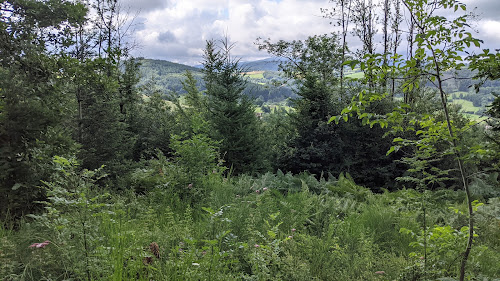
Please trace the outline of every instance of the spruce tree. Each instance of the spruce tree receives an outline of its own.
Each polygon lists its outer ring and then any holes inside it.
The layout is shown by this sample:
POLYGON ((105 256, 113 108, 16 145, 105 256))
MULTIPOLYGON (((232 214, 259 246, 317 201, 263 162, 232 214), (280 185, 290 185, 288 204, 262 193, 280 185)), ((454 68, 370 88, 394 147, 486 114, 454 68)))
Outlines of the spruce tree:
POLYGON ((232 47, 226 39, 220 41, 218 46, 214 40, 207 41, 204 56, 203 68, 207 99, 207 118, 212 128, 212 139, 221 141, 221 155, 226 162, 227 166, 232 168, 235 173, 253 172, 262 169, 261 147, 259 143, 259 136, 260 124, 254 112, 254 106, 249 98, 243 94, 246 82, 243 76, 243 72, 239 65, 238 60, 233 59, 230 54, 232 47))

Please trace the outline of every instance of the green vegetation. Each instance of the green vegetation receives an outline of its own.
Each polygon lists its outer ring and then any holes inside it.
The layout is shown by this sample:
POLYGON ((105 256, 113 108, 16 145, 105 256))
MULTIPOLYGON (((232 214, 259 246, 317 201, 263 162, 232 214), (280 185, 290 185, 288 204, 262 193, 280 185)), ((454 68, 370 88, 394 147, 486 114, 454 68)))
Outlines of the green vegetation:
MULTIPOLYGON (((55 161, 58 171, 45 186, 49 196, 45 207, 48 212, 27 218, 18 230, 4 227, 0 230, 1 250, 0 275, 6 280, 78 279, 83 280, 315 280, 432 280, 455 273, 458 265, 455 260, 461 250, 460 246, 466 238, 464 193, 448 190, 422 193, 412 190, 374 194, 370 190, 355 184, 349 176, 317 180, 312 175, 266 174, 256 178, 248 177, 226 178, 213 173, 200 174, 197 183, 190 185, 175 181, 169 176, 174 166, 164 159, 151 161, 148 169, 135 173, 133 180, 144 190, 143 194, 107 192, 94 183, 103 176, 100 171, 77 173, 72 162, 60 158, 55 161), (181 198, 200 194, 199 201, 192 205, 181 198), (39 248, 34 244, 49 240, 48 245, 39 248)), ((500 201, 489 192, 487 180, 474 189, 482 203, 476 203, 478 232, 468 276, 489 280, 500 274, 500 249, 497 242, 500 237, 499 219, 500 201)))
POLYGON ((361 79, 365 77, 363 76, 365 76, 363 72, 357 72, 355 73, 347 74, 346 77, 356 79, 361 79))
POLYGON ((251 72, 246 72, 243 74, 251 79, 264 79, 264 71, 253 71, 251 72))
MULTIPOLYGON (((184 73, 187 71, 191 72, 196 81, 196 86, 202 91, 206 90, 201 69, 196 68, 185 65, 160 60, 142 59, 137 59, 139 66, 139 74, 140 80, 136 86, 147 89, 152 84, 162 92, 164 96, 168 96, 173 93, 182 95, 186 93, 182 85, 184 78, 184 73)), ((242 64, 242 71, 248 83, 243 93, 251 98, 257 99, 271 104, 282 102, 288 98, 297 96, 293 92, 291 87, 286 85, 283 78, 277 70, 260 70, 250 71, 242 64)), ((267 62, 254 64, 247 63, 251 69, 258 67, 270 68, 272 69, 277 68, 277 62, 267 62)))
POLYGON ((474 104, 470 101, 465 100, 461 99, 455 99, 454 98, 453 103, 456 104, 460 105, 463 111, 466 112, 470 112, 474 113, 481 109, 480 108, 473 105, 474 104))
POLYGON ((166 62, 131 58, 122 36, 128 28, 116 0, 68 1, 7 0, 0 4, 0 225, 0 280, 416 280, 497 280, 500 275, 500 97, 489 93, 498 86, 500 75, 500 54, 484 50, 476 56, 466 56, 469 46, 480 46, 481 42, 467 32, 469 15, 464 4, 454 0, 386 0, 376 6, 362 0, 334 0, 338 8, 330 15, 343 32, 312 36, 304 40, 284 41, 258 40, 259 48, 279 59, 242 64, 230 54, 233 46, 226 40, 207 40, 202 70, 166 62), (346 37, 350 31, 360 42, 360 50, 350 50, 346 37), (376 25, 382 25, 383 44, 375 45, 376 25), (409 53, 405 57, 396 52, 404 36, 409 53), (466 112, 486 114, 482 121, 469 120, 466 112), (429 12, 453 14, 452 20, 429 12), (403 20, 410 23, 404 34, 400 27, 403 20), (379 11, 381 22, 372 16, 379 11))

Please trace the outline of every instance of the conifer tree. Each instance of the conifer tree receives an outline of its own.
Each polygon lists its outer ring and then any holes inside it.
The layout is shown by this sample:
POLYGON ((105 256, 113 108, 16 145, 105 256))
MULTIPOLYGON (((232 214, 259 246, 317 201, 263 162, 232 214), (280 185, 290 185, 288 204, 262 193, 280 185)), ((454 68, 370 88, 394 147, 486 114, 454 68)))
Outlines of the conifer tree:
POLYGON ((128 59, 128 47, 123 44, 127 19, 126 15, 121 14, 119 3, 115 0, 95 0, 87 3, 87 8, 93 10, 93 16, 85 27, 80 26, 79 30, 77 54, 78 63, 75 67, 76 96, 78 103, 78 125, 77 138, 81 146, 80 156, 84 168, 95 169, 104 164, 112 179, 125 173, 129 170, 133 155, 132 151, 136 137, 131 128, 134 109, 140 99, 135 85, 138 81, 138 64, 132 59, 128 59), (85 32, 88 28, 92 32, 85 32))
MULTIPOLYGON (((386 152, 390 145, 390 139, 374 144, 371 139, 380 138, 384 134, 384 130, 371 131, 363 127, 359 121, 354 120, 346 124, 338 124, 334 126, 327 124, 330 117, 338 114, 350 99, 349 93, 356 91, 349 88, 350 84, 338 85, 342 66, 341 61, 344 56, 343 45, 339 43, 339 37, 335 34, 329 34, 311 37, 303 41, 281 42, 271 43, 268 39, 260 45, 260 49, 264 49, 274 55, 288 59, 280 65, 285 74, 296 82, 298 98, 293 101, 294 111, 289 114, 291 124, 294 130, 287 144, 289 148, 280 159, 278 166, 282 169, 296 173, 307 171, 318 176, 330 173, 336 176, 343 172, 350 172, 357 182, 373 188, 387 187, 392 183, 390 179, 401 172, 393 163, 393 159, 386 156, 386 152)), ((377 110, 383 110, 385 105, 379 104, 377 110)))
POLYGON ((214 40, 207 41, 204 56, 203 68, 207 99, 207 118, 212 128, 212 139, 221 141, 220 149, 222 158, 226 161, 227 166, 232 168, 235 173, 255 172, 262 168, 261 147, 258 140, 260 127, 251 100, 243 94, 246 82, 243 76, 243 72, 238 63, 230 54, 232 48, 227 39, 220 41, 218 46, 214 40))

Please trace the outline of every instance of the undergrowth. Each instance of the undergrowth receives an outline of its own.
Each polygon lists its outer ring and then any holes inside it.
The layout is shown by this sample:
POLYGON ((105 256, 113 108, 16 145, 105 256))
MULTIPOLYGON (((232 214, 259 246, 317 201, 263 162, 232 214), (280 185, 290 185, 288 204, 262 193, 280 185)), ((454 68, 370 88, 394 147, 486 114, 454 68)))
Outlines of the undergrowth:
MULTIPOLYGON (((130 181, 136 187, 119 193, 109 191, 97 183, 105 176, 101 169, 94 171, 79 171, 75 162, 58 157, 55 162, 58 172, 43 187, 48 195, 48 202, 42 202, 46 212, 25 217, 16 229, 3 222, 0 231, 0 275, 2 280, 453 280, 457 275, 461 251, 467 237, 464 196, 460 191, 441 190, 423 193, 411 190, 375 194, 363 187, 356 185, 348 175, 318 180, 313 175, 269 174, 258 177, 241 176, 237 177, 223 176, 215 162, 212 166, 204 166, 196 179, 184 176, 185 171, 172 171, 167 160, 160 156, 142 170, 138 170, 130 181), (173 181, 172 172, 180 177, 173 181)), ((468 271, 470 280, 496 280, 500 275, 500 200, 496 197, 478 197, 476 203, 477 236, 468 271)))

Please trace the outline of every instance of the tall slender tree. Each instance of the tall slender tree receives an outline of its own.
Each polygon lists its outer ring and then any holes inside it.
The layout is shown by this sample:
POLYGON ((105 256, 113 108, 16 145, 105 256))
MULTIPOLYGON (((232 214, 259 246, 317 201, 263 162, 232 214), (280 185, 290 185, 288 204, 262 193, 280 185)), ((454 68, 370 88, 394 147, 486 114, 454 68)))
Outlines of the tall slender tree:
MULTIPOLYGON (((403 86, 404 91, 409 92, 417 88, 424 88, 425 82, 435 85, 435 91, 427 91, 436 95, 441 104, 441 116, 429 113, 421 115, 417 112, 411 110, 411 105, 405 103, 384 117, 370 114, 366 109, 373 101, 382 99, 387 95, 369 91, 362 91, 351 105, 343 110, 343 116, 347 119, 349 114, 356 112, 358 117, 365 120, 364 122, 371 125, 379 124, 383 127, 391 125, 398 134, 403 131, 416 133, 417 140, 399 137, 394 140, 398 145, 393 146, 389 152, 394 151, 401 145, 413 144, 421 151, 433 153, 437 150, 436 143, 447 143, 449 148, 443 152, 454 154, 456 171, 458 169, 457 182, 461 183, 466 194, 469 218, 468 229, 468 242, 462 255, 458 275, 460 280, 465 280, 466 266, 474 239, 474 215, 469 185, 470 178, 463 160, 463 154, 468 152, 467 146, 462 146, 462 132, 468 128, 459 122, 453 122, 444 85, 444 71, 451 69, 460 69, 466 66, 463 60, 467 48, 473 45, 480 48, 480 40, 473 37, 471 33, 466 30, 469 26, 467 22, 470 15, 466 14, 466 5, 456 0, 429 1, 425 0, 404 0, 403 3, 410 17, 411 30, 416 29, 416 33, 410 37, 412 48, 408 57, 380 73, 384 74, 388 72, 399 73, 405 78, 403 86), (453 9, 455 12, 459 10, 464 13, 451 19, 438 15, 444 9, 453 9), (410 120, 409 124, 404 122, 410 120)), ((381 61, 378 55, 367 57, 375 62, 372 64, 362 65, 362 69, 368 71, 365 67, 379 69, 381 61)), ((381 75, 375 79, 385 79, 381 75)))
POLYGON ((108 172, 114 177, 127 171, 132 157, 132 149, 135 138, 131 129, 131 115, 132 109, 140 100, 135 84, 138 82, 138 66, 134 59, 128 60, 128 48, 123 41, 129 27, 127 15, 122 14, 120 3, 116 0, 94 0, 87 3, 87 8, 93 11, 86 26, 79 26, 77 32, 77 40, 78 44, 73 53, 79 62, 74 67, 75 94, 78 104, 78 123, 77 138, 82 146, 80 156, 85 168, 94 169, 104 164, 108 172))
MULTIPOLYGON (((331 19, 334 21, 336 25, 341 27, 340 35, 341 39, 342 48, 341 55, 341 65, 339 74, 340 84, 340 89, 342 93, 344 88, 344 83, 345 69, 344 64, 348 58, 348 52, 347 37, 349 33, 349 25, 351 22, 352 11, 351 8, 353 0, 330 0, 336 7, 329 9, 322 9, 322 11, 326 17, 331 19)), ((334 22, 331 22, 332 25, 334 22)))

